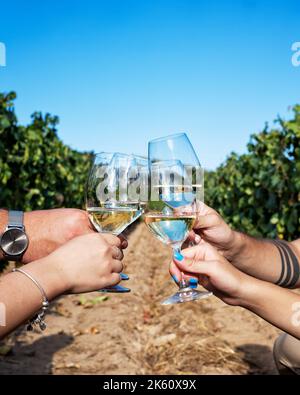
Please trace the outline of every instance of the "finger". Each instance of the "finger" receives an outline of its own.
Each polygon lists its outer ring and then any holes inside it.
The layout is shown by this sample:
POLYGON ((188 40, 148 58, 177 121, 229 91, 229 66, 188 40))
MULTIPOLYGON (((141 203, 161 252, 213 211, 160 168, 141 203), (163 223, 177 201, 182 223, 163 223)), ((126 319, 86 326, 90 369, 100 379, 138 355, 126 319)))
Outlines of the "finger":
POLYGON ((174 259, 175 262, 179 270, 180 270, 184 272, 196 275, 200 275, 211 276, 215 269, 215 267, 220 263, 217 261, 202 261, 200 260, 196 261, 192 259, 184 259, 181 261, 174 259))
POLYGON ((121 260, 124 258, 124 255, 123 251, 119 248, 115 246, 113 246, 112 249, 112 255, 114 259, 121 260))
POLYGON ((207 205, 204 202, 198 201, 196 203, 196 211, 201 215, 206 215, 214 213, 216 213, 216 211, 212 208, 207 205))
POLYGON ((196 244, 199 244, 201 240, 201 237, 193 231, 191 231, 189 235, 189 237, 190 241, 191 241, 196 244))
POLYGON ((193 228, 194 229, 198 230, 199 229, 210 228, 219 225, 220 221, 220 216, 216 213, 210 213, 212 214, 203 215, 199 215, 196 220, 194 225, 193 228))
POLYGON ((191 287, 197 287, 198 282, 198 278, 192 276, 191 274, 183 273, 180 271, 174 262, 171 262, 169 266, 169 271, 173 279, 176 284, 179 284, 182 278, 186 281, 188 282, 191 287))
POLYGON ((172 260, 169 266, 169 270, 170 274, 173 279, 175 283, 179 284, 179 281, 180 283, 182 276, 181 278, 181 273, 177 266, 176 265, 172 260))
POLYGON ((122 249, 126 249, 128 246, 128 242, 124 235, 123 234, 119 234, 121 235, 118 235, 118 237, 121 241, 121 247, 122 249))
MULTIPOLYGON (((207 276, 203 274, 197 274, 197 276, 191 276, 191 274, 185 272, 181 272, 182 276, 183 279, 188 282, 188 285, 192 288, 197 288, 198 284, 208 289, 207 287, 210 286, 210 282, 208 276, 207 276)), ((210 289, 209 289, 210 291, 212 290, 210 289)))
POLYGON ((217 260, 222 258, 223 259, 217 249, 212 246, 208 243, 201 239, 201 240, 200 244, 185 249, 181 251, 181 255, 180 253, 177 253, 173 256, 179 260, 183 260, 183 258, 185 258, 197 260, 217 260))
POLYGON ((112 272, 117 273, 118 273, 122 272, 124 267, 123 266, 122 262, 119 260, 116 259, 112 261, 112 272))
POLYGON ((190 247, 196 244, 196 245, 200 243, 201 239, 202 238, 198 235, 192 230, 193 231, 190 231, 188 236, 184 243, 183 244, 182 249, 190 247))
POLYGON ((120 274, 116 273, 112 273, 111 276, 110 282, 111 286, 113 286, 119 284, 121 280, 120 274))
POLYGON ((199 281, 198 276, 194 276, 189 273, 183 272, 181 272, 181 278, 192 288, 197 288, 198 284, 199 281))
POLYGON ((114 235, 107 233, 102 233, 101 235, 110 245, 115 246, 119 248, 121 247, 121 242, 120 238, 114 235))

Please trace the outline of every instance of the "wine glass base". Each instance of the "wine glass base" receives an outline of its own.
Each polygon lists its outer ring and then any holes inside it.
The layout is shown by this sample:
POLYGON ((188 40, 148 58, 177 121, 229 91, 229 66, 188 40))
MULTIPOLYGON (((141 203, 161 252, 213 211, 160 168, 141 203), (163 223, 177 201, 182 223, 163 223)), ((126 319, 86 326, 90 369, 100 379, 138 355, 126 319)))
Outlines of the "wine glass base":
POLYGON ((116 285, 111 287, 105 288, 98 290, 98 292, 105 293, 126 293, 131 292, 131 289, 124 287, 120 285, 116 285))
POLYGON ((213 293, 212 292, 204 291, 200 291, 190 288, 191 287, 187 287, 181 289, 173 295, 169 297, 161 302, 162 305, 168 305, 194 301, 207 298, 213 295, 213 293))

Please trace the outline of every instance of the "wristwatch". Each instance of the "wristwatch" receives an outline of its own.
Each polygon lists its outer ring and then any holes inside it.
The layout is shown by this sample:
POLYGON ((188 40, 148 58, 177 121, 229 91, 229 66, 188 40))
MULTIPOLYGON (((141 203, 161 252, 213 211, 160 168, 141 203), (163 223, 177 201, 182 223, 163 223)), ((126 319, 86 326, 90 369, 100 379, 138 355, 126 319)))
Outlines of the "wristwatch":
POLYGON ((22 257, 29 245, 29 241, 25 231, 24 222, 23 224, 24 213, 21 211, 8 211, 8 223, 7 227, 4 232, 0 238, 0 247, 3 252, 5 259, 9 261, 19 261, 22 257))

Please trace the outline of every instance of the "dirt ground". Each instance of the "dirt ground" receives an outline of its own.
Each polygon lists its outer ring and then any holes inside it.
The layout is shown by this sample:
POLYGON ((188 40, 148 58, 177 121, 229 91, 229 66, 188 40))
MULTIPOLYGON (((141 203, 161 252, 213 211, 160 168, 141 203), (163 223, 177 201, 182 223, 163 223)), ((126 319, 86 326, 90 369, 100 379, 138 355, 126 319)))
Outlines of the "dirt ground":
POLYGON ((44 333, 17 331, 6 340, 6 350, 0 358, 0 374, 200 374, 276 374, 272 356, 272 345, 279 331, 247 311, 240 308, 227 306, 215 297, 196 302, 170 306, 162 306, 158 303, 163 297, 171 294, 176 288, 168 275, 168 263, 171 255, 170 250, 152 237, 144 224, 139 224, 130 235, 130 245, 126 252, 126 272, 131 280, 125 283, 133 290, 130 294, 116 294, 106 297, 99 293, 63 297, 53 305, 47 317, 48 328, 44 333))

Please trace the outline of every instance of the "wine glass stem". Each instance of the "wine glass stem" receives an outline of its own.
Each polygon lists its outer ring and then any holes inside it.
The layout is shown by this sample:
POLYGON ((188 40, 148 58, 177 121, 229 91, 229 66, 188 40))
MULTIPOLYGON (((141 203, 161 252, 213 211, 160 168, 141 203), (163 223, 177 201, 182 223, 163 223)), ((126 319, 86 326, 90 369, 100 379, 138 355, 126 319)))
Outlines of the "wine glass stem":
MULTIPOLYGON (((181 272, 181 280, 179 282, 179 289, 187 288, 189 286, 188 282, 184 279, 183 274, 183 272, 181 272)), ((180 245, 176 245, 172 247, 173 249, 173 254, 177 253, 181 255, 181 243, 180 245)))

